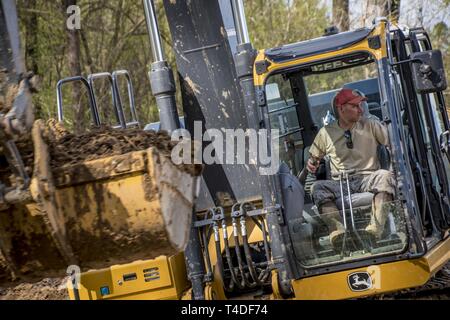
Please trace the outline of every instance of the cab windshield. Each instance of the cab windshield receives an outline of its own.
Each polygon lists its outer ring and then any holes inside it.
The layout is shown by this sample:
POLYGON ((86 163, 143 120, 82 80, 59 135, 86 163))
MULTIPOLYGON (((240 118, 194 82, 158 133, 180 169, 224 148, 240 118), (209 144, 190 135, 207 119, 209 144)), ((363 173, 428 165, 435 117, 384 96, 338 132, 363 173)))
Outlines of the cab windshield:
MULTIPOLYGON (((331 155, 326 155, 321 161, 315 174, 309 173, 301 184, 304 194, 304 204, 294 225, 289 226, 292 243, 297 260, 305 267, 313 267, 402 252, 406 247, 407 241, 404 211, 395 195, 395 188, 391 197, 379 202, 374 201, 376 193, 357 188, 349 191, 347 184, 352 184, 356 172, 331 176, 331 155), (317 202, 313 193, 315 184, 332 180, 338 191, 332 201, 335 211, 325 210, 317 202), (381 214, 381 218, 376 234, 370 232, 370 226, 376 223, 381 214)), ((298 176, 305 167, 309 157, 309 149, 321 127, 337 125, 337 114, 332 102, 337 92, 343 88, 348 88, 367 98, 361 105, 364 118, 381 124, 382 116, 378 79, 377 64, 368 53, 359 53, 354 55, 333 60, 320 62, 283 73, 271 75, 265 85, 266 98, 268 105, 271 128, 278 129, 279 134, 274 144, 278 146, 281 161, 289 167, 292 176, 298 176)), ((388 146, 378 144, 376 152, 378 161, 377 168, 393 172, 388 146)))

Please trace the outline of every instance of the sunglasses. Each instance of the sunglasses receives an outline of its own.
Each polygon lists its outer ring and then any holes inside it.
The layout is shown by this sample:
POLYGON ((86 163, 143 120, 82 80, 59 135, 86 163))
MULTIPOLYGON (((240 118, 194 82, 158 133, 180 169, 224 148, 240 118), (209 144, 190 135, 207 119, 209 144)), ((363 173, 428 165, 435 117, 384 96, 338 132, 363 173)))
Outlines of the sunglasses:
POLYGON ((352 149, 353 149, 353 144, 351 131, 350 130, 346 130, 344 133, 344 138, 345 136, 347 148, 352 149))

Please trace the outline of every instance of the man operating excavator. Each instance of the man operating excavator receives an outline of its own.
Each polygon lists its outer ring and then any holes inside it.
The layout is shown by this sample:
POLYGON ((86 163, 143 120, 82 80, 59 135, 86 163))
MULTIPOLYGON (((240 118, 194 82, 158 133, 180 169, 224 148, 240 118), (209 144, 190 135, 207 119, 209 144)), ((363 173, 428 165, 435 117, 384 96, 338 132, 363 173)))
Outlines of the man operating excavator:
MULTIPOLYGON (((329 156, 332 177, 344 170, 354 172, 349 178, 350 193, 369 192, 374 194, 372 205, 372 212, 371 221, 365 230, 379 240, 383 232, 388 213, 384 204, 393 200, 395 185, 393 173, 387 170, 381 169, 377 153, 378 144, 388 146, 389 142, 387 129, 380 121, 364 116, 364 109, 363 104, 368 99, 354 90, 345 88, 339 91, 332 101, 337 120, 321 128, 309 150, 310 156, 307 163, 307 168, 311 173, 315 173, 319 165, 320 160, 325 156, 329 156)), ((345 232, 336 204, 336 200, 341 198, 339 180, 319 180, 312 185, 312 196, 322 218, 329 228, 331 242, 334 246, 345 232)))

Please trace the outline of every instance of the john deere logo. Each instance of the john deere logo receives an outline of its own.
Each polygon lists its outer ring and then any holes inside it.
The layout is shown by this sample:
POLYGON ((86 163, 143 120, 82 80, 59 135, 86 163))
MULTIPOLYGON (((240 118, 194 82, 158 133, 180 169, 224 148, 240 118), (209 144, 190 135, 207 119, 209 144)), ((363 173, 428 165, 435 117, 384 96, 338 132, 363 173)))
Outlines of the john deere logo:
POLYGON ((352 291, 363 291, 368 290, 372 288, 372 280, 368 272, 356 272, 348 275, 348 282, 349 286, 352 291))

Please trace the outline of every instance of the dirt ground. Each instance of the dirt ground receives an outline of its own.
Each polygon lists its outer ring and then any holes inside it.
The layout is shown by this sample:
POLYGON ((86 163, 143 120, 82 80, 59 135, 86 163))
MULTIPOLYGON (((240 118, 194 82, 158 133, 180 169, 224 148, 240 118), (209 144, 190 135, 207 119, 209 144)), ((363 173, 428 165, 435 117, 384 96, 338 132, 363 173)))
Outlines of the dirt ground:
POLYGON ((17 285, 12 285, 8 287, 0 287, 0 300, 68 300, 69 298, 67 290, 64 286, 67 278, 45 278, 38 282, 32 283, 21 283, 17 285))

